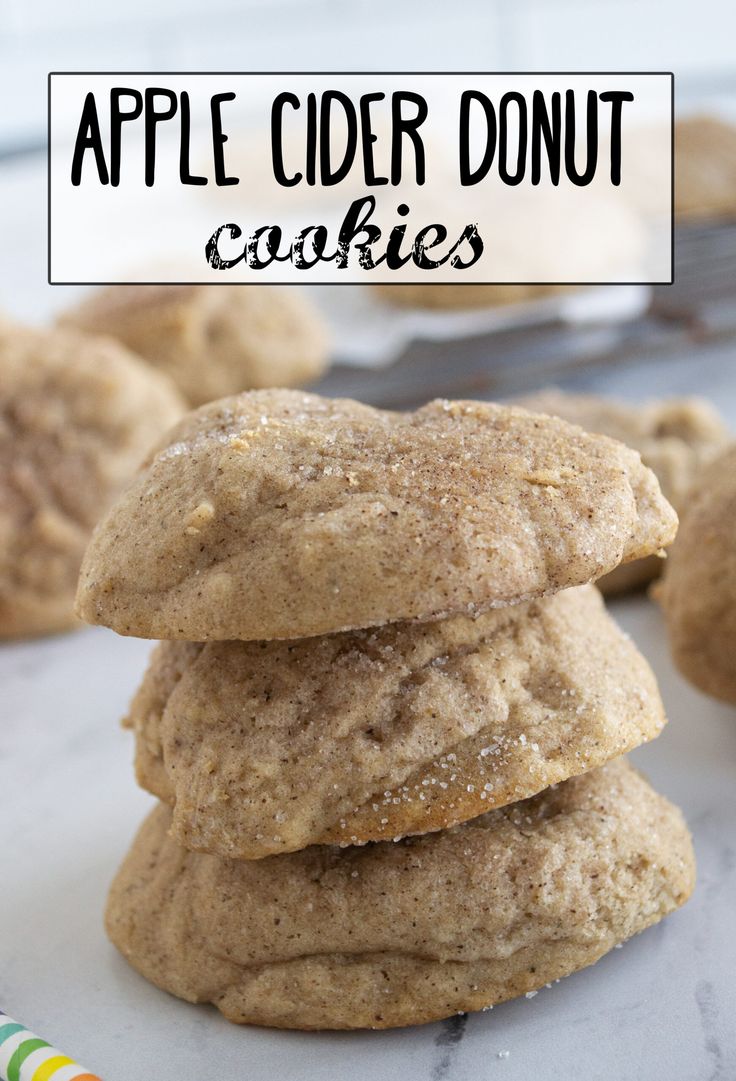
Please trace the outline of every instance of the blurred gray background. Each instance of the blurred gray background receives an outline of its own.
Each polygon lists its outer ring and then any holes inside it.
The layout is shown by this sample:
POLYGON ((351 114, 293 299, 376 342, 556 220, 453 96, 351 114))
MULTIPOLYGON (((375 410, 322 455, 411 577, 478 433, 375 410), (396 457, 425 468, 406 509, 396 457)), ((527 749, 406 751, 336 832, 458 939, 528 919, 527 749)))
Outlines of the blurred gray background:
POLYGON ((128 0, 124 3, 95 0, 1 0, 0 11, 0 155, 44 146, 46 115, 46 75, 49 70, 397 70, 675 70, 679 95, 685 99, 736 93, 736 6, 728 0, 675 1, 665 4, 652 0, 452 0, 234 0, 128 0))
MULTIPOLYGON (((666 5, 654 0, 382 0, 131 0, 124 4, 85 0, 0 0, 0 310, 37 322, 72 299, 68 289, 46 285, 45 208, 46 76, 49 70, 673 70, 678 113, 716 110, 736 118, 736 7, 731 0, 674 0, 666 5)), ((467 335, 454 342, 414 340, 394 365, 375 371, 352 367, 339 355, 322 388, 326 393, 346 393, 384 405, 408 405, 436 394, 497 397, 548 384, 599 390, 630 398, 696 391, 713 397, 736 425, 736 225, 692 225, 677 233, 677 285, 655 289, 646 310, 635 318, 577 326, 556 321, 489 334, 467 335)))

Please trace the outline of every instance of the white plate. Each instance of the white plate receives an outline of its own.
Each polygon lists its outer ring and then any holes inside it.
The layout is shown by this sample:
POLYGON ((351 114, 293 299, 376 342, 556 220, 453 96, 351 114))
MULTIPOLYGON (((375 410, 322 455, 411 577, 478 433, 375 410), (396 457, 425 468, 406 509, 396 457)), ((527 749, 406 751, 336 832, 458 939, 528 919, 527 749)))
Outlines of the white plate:
POLYGON ((659 677, 671 721, 662 738, 633 755, 659 789, 683 807, 695 837, 700 872, 696 894, 685 908, 609 955, 597 965, 537 994, 461 1020, 384 1033, 301 1034, 231 1026, 212 1008, 189 1006, 153 988, 128 967, 106 940, 100 923, 107 885, 151 799, 134 785, 131 764, 132 740, 117 724, 142 672, 150 644, 91 629, 45 641, 0 647, 0 788, 2 804, 3 872, 0 893, 0 1007, 107 1081, 310 1081, 331 1077, 353 1081, 466 1081, 494 1078, 510 1081, 701 1081, 736 1078, 736 711, 699 695, 675 673, 668 657, 659 611, 644 599, 616 603, 615 613, 647 654, 659 677))

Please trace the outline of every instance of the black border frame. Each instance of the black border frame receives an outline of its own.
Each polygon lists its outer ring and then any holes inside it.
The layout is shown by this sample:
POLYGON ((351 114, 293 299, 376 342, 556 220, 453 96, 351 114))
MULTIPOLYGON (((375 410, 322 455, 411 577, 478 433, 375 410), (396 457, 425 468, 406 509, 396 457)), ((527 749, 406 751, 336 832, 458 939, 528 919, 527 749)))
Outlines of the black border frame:
MULTIPOLYGON (((232 279, 178 282, 102 282, 92 281, 59 282, 51 280, 51 81, 53 76, 224 76, 285 76, 289 75, 342 76, 434 76, 441 75, 473 77, 483 75, 506 76, 564 76, 568 75, 613 76, 670 76, 670 134, 671 157, 670 194, 671 202, 670 225, 670 279, 661 281, 615 282, 506 282, 473 282, 472 285, 561 285, 575 287, 591 286, 672 285, 675 281, 675 231, 674 210, 675 188, 675 76, 673 71, 627 71, 504 71, 468 72, 448 71, 438 72, 416 71, 412 72, 318 71, 283 72, 241 71, 49 71, 47 77, 47 282, 51 286, 125 286, 178 284, 183 285, 270 285, 303 287, 311 285, 344 286, 369 285, 371 281, 311 281, 276 282, 269 280, 232 281, 232 279)), ((404 285, 429 284, 428 277, 419 281, 394 283, 398 286, 404 285)), ((438 283, 452 288, 469 284, 459 281, 438 283)))

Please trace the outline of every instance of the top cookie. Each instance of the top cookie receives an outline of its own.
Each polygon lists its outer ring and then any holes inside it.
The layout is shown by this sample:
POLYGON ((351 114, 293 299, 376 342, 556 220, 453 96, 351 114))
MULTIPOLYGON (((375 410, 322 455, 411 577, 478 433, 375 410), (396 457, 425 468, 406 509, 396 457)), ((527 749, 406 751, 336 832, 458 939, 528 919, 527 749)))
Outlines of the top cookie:
POLYGON ((114 341, 87 337, 71 331, 39 331, 2 322, 0 326, 0 639, 60 631, 74 625, 74 597, 81 559, 95 524, 129 480, 154 441, 183 414, 185 406, 171 382, 114 341))
POLYGON ((247 389, 278 386, 297 386, 315 379, 325 370, 328 350, 327 332, 312 306, 296 291, 265 286, 163 286, 113 287, 96 292, 61 317, 61 322, 90 332, 111 335, 166 372, 193 406, 247 389))
POLYGON ((355 403, 282 390, 242 394, 201 408, 176 426, 96 532, 85 558, 78 593, 78 612, 86 621, 105 624, 126 635, 187 640, 295 638, 404 620, 426 620, 518 602, 594 579, 621 562, 656 552, 673 540, 677 518, 637 453, 605 437, 591 435, 560 420, 493 403, 435 401, 414 413, 390 413, 355 403))

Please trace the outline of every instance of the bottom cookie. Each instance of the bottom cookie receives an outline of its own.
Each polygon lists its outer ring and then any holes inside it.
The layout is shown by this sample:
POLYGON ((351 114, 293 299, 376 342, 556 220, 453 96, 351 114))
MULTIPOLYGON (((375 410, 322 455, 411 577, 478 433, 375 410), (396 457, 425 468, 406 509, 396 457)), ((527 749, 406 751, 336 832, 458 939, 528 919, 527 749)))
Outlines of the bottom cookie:
POLYGON ((167 835, 171 814, 162 804, 147 818, 113 884, 105 917, 110 938, 134 967, 155 984, 190 1002, 213 1002, 231 1021, 295 1029, 383 1028, 434 1021, 457 1012, 478 1009, 533 990, 596 961, 611 948, 660 919, 686 901, 694 885, 694 860, 689 834, 679 811, 658 794, 622 759, 546 790, 532 799, 497 810, 441 833, 356 848, 318 846, 257 861, 226 860, 181 849, 167 835))

